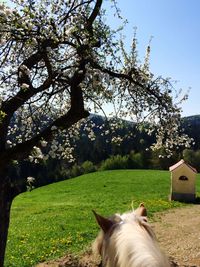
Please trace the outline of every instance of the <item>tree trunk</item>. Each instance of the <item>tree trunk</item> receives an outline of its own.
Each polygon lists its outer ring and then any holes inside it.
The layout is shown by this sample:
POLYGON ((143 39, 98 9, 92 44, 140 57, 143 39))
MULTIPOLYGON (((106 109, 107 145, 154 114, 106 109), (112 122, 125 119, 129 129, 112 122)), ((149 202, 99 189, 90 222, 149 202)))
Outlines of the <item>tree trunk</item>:
POLYGON ((10 210, 13 198, 18 194, 14 194, 14 189, 10 183, 9 182, 5 182, 5 179, 1 179, 3 178, 1 176, 0 183, 0 267, 2 267, 4 266, 4 262, 6 246, 7 240, 8 232, 10 217, 10 210))

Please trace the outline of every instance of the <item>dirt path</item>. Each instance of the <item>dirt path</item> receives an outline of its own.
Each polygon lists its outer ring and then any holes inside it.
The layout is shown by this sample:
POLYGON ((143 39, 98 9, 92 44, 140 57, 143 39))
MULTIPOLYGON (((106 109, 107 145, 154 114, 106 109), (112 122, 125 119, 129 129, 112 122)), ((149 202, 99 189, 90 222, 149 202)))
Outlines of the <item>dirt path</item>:
POLYGON ((179 266, 200 266, 200 205, 193 205, 182 208, 174 209, 167 212, 157 214, 155 217, 156 222, 153 223, 153 227, 156 234, 159 242, 168 255, 172 256, 179 264, 179 266))
MULTIPOLYGON (((164 250, 166 254, 173 258, 173 262, 172 266, 187 267, 200 267, 200 205, 190 205, 186 207, 174 209, 166 212, 156 214, 152 225, 161 246, 164 250)), ((71 256, 67 256, 62 259, 58 261, 51 262, 46 264, 40 264, 35 267, 97 267, 98 265, 92 259, 91 255, 86 253, 80 260, 71 256)))

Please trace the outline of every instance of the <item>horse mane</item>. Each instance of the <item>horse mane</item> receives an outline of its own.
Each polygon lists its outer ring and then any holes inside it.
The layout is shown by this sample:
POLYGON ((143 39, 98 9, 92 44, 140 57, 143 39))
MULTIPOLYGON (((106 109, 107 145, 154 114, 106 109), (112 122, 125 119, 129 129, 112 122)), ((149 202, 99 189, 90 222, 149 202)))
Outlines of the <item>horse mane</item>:
POLYGON ((151 227, 147 222, 147 217, 138 215, 136 211, 131 212, 127 213, 121 215, 117 214, 108 219, 104 218, 109 226, 109 230, 101 230, 99 234, 93 244, 93 251, 101 256, 102 260, 102 266, 105 267, 169 267, 170 265, 168 259, 165 255, 161 250, 156 239, 156 237, 151 227))

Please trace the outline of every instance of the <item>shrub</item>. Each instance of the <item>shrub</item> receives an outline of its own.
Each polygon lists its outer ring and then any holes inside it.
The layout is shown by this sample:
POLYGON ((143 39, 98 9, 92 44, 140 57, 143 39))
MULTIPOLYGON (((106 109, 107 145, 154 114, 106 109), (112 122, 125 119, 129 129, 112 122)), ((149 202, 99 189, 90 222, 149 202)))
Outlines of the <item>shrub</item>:
POLYGON ((71 173, 71 177, 76 177, 81 175, 82 173, 83 175, 83 171, 81 167, 82 166, 77 165, 79 164, 75 164, 72 166, 71 173))
POLYGON ((96 169, 94 165, 91 161, 87 161, 83 162, 83 163, 81 167, 84 174, 89 173, 96 171, 96 169))
POLYGON ((129 154, 128 159, 128 168, 133 169, 141 169, 145 167, 144 164, 144 160, 142 154, 138 152, 139 153, 136 153, 133 151, 129 154))
POLYGON ((117 156, 112 156, 104 161, 103 161, 101 165, 100 170, 107 170, 122 169, 126 169, 128 165, 128 158, 127 156, 115 155, 117 156))

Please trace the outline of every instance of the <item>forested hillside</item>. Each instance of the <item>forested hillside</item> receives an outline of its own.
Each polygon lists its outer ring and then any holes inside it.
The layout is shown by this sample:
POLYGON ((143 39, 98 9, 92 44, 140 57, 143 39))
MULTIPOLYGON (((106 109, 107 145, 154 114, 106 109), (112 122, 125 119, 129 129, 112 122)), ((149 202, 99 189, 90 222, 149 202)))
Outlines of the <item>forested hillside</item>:
MULTIPOLYGON (((104 117, 92 115, 90 121, 95 138, 91 139, 88 135, 88 131, 84 128, 82 128, 74 144, 74 155, 75 161, 70 163, 66 160, 59 160, 50 157, 48 160, 39 162, 36 165, 28 161, 23 161, 16 165, 10 170, 13 174, 23 176, 25 180, 28 176, 32 176, 36 178, 35 186, 40 186, 79 175, 83 173, 91 172, 97 169, 121 169, 125 168, 136 169, 167 169, 178 160, 183 158, 200 171, 200 115, 186 117, 182 119, 182 125, 184 132, 194 139, 194 142, 189 149, 174 151, 173 157, 169 158, 161 158, 162 151, 153 152, 148 149, 151 146, 155 139, 154 135, 150 136, 143 130, 139 130, 133 122, 123 121, 115 132, 107 126, 104 117), (112 142, 112 137, 117 136, 124 139, 120 143, 112 142), (102 129, 108 133, 102 135, 102 129)), ((62 143, 62 138, 58 141, 62 143)))
POLYGON ((196 116, 191 116, 183 118, 182 121, 182 125, 186 133, 193 138, 194 138, 195 143, 192 148, 195 150, 200 149, 200 115, 194 115, 196 116))

